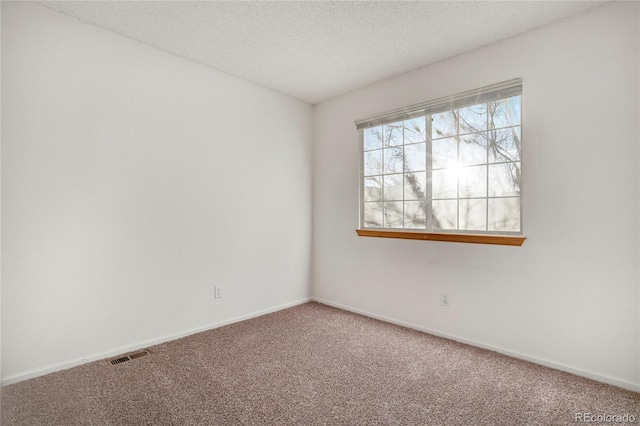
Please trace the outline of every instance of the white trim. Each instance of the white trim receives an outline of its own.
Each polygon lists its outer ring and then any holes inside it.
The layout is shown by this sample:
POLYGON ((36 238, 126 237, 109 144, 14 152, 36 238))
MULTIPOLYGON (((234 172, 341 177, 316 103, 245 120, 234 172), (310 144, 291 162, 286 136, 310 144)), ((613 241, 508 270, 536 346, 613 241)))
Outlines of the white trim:
POLYGON ((77 366, 91 362, 112 357, 124 353, 144 348, 174 340, 191 335, 264 315, 306 303, 313 300, 309 297, 292 302, 284 304, 221 321, 204 326, 191 329, 185 331, 146 340, 133 344, 118 347, 108 351, 102 352, 84 357, 58 363, 41 368, 34 369, 18 373, 2 379, 2 386, 4 386, 77 366))
POLYGON ((547 360, 531 356, 525 354, 463 338, 410 323, 379 315, 363 310, 316 297, 311 297, 313 301, 347 311, 355 313, 386 322, 423 332, 440 337, 477 347, 489 350, 551 368, 591 379, 618 387, 636 392, 640 392, 640 384, 636 384, 604 375, 583 370, 547 360))

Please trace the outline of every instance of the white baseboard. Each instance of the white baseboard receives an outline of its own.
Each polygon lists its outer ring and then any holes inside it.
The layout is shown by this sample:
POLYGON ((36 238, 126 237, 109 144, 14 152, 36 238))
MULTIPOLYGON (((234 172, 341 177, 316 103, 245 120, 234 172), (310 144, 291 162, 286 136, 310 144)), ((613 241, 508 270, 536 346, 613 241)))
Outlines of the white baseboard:
POLYGON ((135 344, 118 347, 111 350, 76 359, 54 364, 41 368, 30 370, 12 375, 2 379, 2 386, 11 384, 63 370, 87 363, 103 359, 174 340, 201 332, 217 328, 264 315, 309 302, 312 298, 305 298, 296 301, 257 311, 215 323, 173 334, 146 340, 135 344))
POLYGON ((551 368, 591 379, 618 387, 636 392, 640 392, 640 384, 635 384, 618 379, 595 373, 564 365, 559 363, 530 356, 525 354, 459 337, 413 324, 379 315, 360 309, 316 297, 311 297, 313 301, 340 309, 363 315, 368 317, 423 332, 440 337, 477 347, 489 350, 551 368))

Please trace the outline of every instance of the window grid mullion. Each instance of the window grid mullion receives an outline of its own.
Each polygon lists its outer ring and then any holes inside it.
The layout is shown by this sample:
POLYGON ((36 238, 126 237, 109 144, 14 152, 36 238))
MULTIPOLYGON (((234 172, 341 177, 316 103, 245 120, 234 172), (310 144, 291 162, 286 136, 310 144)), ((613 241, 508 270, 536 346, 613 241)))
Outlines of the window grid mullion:
POLYGON ((433 203, 432 202, 433 197, 432 166, 432 115, 425 115, 425 141, 426 145, 425 152, 426 170, 425 201, 425 212, 426 216, 425 225, 425 229, 432 230, 433 203))
POLYGON ((364 139, 364 130, 360 130, 360 141, 362 148, 362 152, 360 156, 360 214, 359 218, 360 226, 366 225, 365 214, 365 193, 366 189, 364 184, 365 180, 365 162, 364 158, 365 154, 364 139))
POLYGON ((456 116, 456 133, 455 137, 456 141, 456 162, 455 166, 458 172, 456 177, 457 185, 456 191, 457 195, 456 200, 456 205, 457 211, 456 218, 457 220, 456 225, 456 229, 460 231, 460 172, 461 168, 460 163, 460 110, 458 109, 455 114, 456 116))
POLYGON ((488 231, 489 215, 489 139, 490 135, 489 122, 489 103, 487 103, 486 112, 486 154, 485 152, 486 160, 486 166, 485 164, 486 172, 486 189, 485 212, 485 230, 488 231))
POLYGON ((402 226, 403 230, 406 226, 405 203, 406 196, 405 191, 405 172, 406 174, 405 166, 406 162, 405 161, 405 133, 406 127, 404 119, 402 122, 402 173, 401 177, 402 191, 402 226))
POLYGON ((385 127, 384 125, 380 127, 381 131, 381 166, 381 204, 382 222, 381 227, 384 228, 386 227, 386 218, 385 189, 385 181, 386 183, 385 174, 385 138, 384 133, 385 127))

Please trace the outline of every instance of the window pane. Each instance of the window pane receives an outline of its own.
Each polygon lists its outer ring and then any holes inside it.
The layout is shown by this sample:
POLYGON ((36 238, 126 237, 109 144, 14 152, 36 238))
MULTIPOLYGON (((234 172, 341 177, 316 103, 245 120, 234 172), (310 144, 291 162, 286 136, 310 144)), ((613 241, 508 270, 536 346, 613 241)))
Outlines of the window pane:
POLYGON ((406 171, 421 171, 426 170, 426 143, 418 143, 420 144, 406 145, 404 148, 405 163, 406 171))
POLYGON ((364 150, 366 151, 374 149, 378 149, 382 148, 382 129, 381 125, 376 127, 364 129, 364 150))
POLYGON ((382 150, 364 152, 364 176, 378 175, 382 174, 382 150))
POLYGON ((401 121, 399 122, 392 123, 383 126, 384 136, 384 143, 385 147, 392 146, 397 146, 402 145, 403 141, 403 122, 401 121))
POLYGON ((521 125, 521 96, 515 96, 507 99, 507 115, 508 119, 512 124, 517 125, 521 125))
POLYGON ((426 209, 424 201, 410 201, 404 203, 404 228, 412 228, 414 229, 419 228, 426 229, 426 209))
POLYGON ((384 173, 394 173, 403 172, 404 167, 403 156, 403 147, 397 147, 395 148, 390 148, 384 149, 384 173))
POLYGON ((487 199, 473 199, 469 200, 461 199, 459 202, 459 225, 461 230, 486 230, 487 203, 487 199))
POLYGON ((432 139, 452 136, 456 135, 457 131, 457 110, 452 111, 448 111, 432 115, 432 139))
POLYGON ((364 183, 364 193, 365 201, 377 201, 381 200, 382 194, 382 187, 381 183, 382 177, 380 176, 376 176, 374 177, 369 177, 365 178, 364 183))
POLYGON ((521 96, 515 96, 511 98, 489 102, 488 107, 490 128, 500 128, 521 124, 521 96))
POLYGON ((432 198, 436 199, 439 198, 453 198, 457 197, 457 188, 458 186, 457 173, 455 169, 445 169, 441 170, 434 170, 432 173, 432 192, 433 190, 432 198))
POLYGON ((505 198, 489 199, 489 209, 488 231, 511 231, 516 232, 520 231, 520 197, 515 197, 513 198, 505 198))
POLYGON ((459 131, 461 134, 466 133, 479 132, 487 129, 487 104, 483 103, 459 109, 459 123, 460 127, 459 131))
POLYGON ((384 228, 403 228, 403 202, 384 202, 384 228))
POLYGON ((450 167, 457 164, 457 142, 456 138, 447 138, 445 139, 434 140, 432 143, 432 168, 436 169, 450 167))
POLYGON ((404 200, 422 200, 426 199, 426 172, 418 172, 416 173, 408 173, 404 175, 405 188, 404 193, 404 200))
MULTIPOLYGON (((479 89, 483 99, 496 99, 433 114, 399 120, 362 130, 363 175, 361 182, 362 227, 402 228, 446 232, 450 230, 474 233, 485 232, 520 232, 521 172, 521 95, 496 100, 503 92, 488 87, 479 89)), ((425 103, 426 111, 436 111, 448 107, 446 102, 438 103, 425 103)), ((468 93, 451 96, 455 103, 468 98, 468 93)), ((515 81, 508 89, 519 90, 519 82, 515 81)), ((399 117, 394 109, 387 117, 399 117)))
POLYGON ((459 197, 463 198, 472 197, 482 197, 486 196, 487 178, 487 174, 486 165, 479 166, 465 167, 460 169, 459 176, 459 197))
POLYGON ((519 161, 521 145, 520 140, 520 126, 513 127, 504 129, 496 130, 489 132, 489 162, 519 161))
POLYGON ((516 163, 507 163, 492 165, 489 166, 489 196, 516 196, 520 195, 520 162, 516 163))
POLYGON ((382 203, 364 203, 364 227, 382 227, 383 223, 382 218, 382 203))
POLYGON ((457 200, 434 200, 432 203, 432 227, 435 229, 457 229, 457 200))
POLYGON ((408 120, 404 120, 404 143, 406 144, 418 142, 422 142, 426 140, 426 117, 421 117, 408 120))
POLYGON ((387 175, 383 176, 384 182, 384 200, 403 200, 403 174, 395 174, 393 175, 387 175))
POLYGON ((460 165, 467 165, 484 164, 487 160, 487 135, 485 131, 481 133, 477 133, 461 136, 459 146, 459 161, 460 165))

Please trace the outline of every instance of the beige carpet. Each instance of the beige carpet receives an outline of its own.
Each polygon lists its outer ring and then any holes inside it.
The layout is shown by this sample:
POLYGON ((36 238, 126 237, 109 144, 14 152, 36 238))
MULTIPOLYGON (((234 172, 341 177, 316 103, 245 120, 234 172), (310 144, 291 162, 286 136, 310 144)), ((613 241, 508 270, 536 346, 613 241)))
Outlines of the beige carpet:
POLYGON ((593 416, 632 414, 640 424, 640 395, 635 393, 484 350, 374 320, 315 303, 311 303, 152 347, 150 355, 112 366, 100 361, 4 387, 2 394, 2 425, 264 425, 543 425, 575 424, 575 413, 589 413, 593 416))

